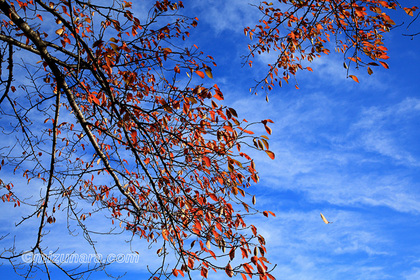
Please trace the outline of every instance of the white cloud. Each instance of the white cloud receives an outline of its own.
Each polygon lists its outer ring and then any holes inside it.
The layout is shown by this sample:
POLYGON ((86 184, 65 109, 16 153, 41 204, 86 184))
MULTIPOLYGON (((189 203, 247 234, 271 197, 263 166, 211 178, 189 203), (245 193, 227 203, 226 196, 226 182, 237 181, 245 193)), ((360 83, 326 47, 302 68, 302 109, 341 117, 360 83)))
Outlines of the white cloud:
POLYGON ((320 217, 320 209, 306 211, 296 210, 276 212, 276 217, 265 219, 256 217, 251 219, 264 237, 269 245, 268 250, 268 259, 274 264, 279 264, 273 274, 278 278, 287 280, 302 279, 356 279, 369 275, 368 279, 381 279, 385 275, 384 268, 371 262, 360 260, 349 263, 345 261, 355 256, 368 256, 372 258, 393 254, 393 249, 388 247, 390 240, 384 236, 376 221, 354 211, 344 211, 328 208, 321 211, 334 223, 326 225, 320 217))
POLYGON ((243 33, 244 28, 250 25, 250 23, 257 22, 259 18, 259 13, 257 8, 250 5, 253 4, 258 4, 260 1, 244 1, 240 0, 224 1, 211 0, 203 2, 199 1, 194 1, 191 5, 199 16, 199 20, 203 20, 207 23, 219 33, 225 31, 239 33, 243 33))
POLYGON ((420 279, 420 268, 418 267, 413 267, 410 272, 405 273, 404 278, 406 280, 416 280, 420 279))
POLYGON ((360 120, 352 125, 351 133, 359 134, 361 144, 366 150, 373 151, 397 161, 401 164, 412 166, 419 166, 419 155, 414 155, 410 150, 413 148, 410 143, 406 143, 413 135, 417 135, 416 131, 420 128, 415 120, 420 117, 420 99, 408 98, 396 104, 393 104, 387 107, 371 107, 363 110, 360 120))

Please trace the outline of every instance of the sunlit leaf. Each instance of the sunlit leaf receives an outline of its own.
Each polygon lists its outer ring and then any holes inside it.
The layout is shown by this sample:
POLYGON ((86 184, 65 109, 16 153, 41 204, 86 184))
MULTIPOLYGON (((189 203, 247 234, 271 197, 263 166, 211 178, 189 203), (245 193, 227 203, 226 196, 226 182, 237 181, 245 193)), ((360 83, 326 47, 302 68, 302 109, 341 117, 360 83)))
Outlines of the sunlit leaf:
POLYGON ((230 277, 233 277, 233 270, 231 264, 229 263, 225 268, 225 270, 226 274, 230 277))
POLYGON ((212 71, 208 66, 205 70, 206 75, 210 78, 213 79, 213 76, 212 71))
POLYGON ((265 151, 270 158, 274 160, 275 158, 275 154, 272 152, 268 150, 265 151))
POLYGON ((55 33, 59 35, 60 36, 64 33, 64 29, 63 28, 59 28, 58 31, 57 29, 55 33))
POLYGON ((172 50, 169 48, 163 48, 163 51, 167 53, 172 53, 172 50))
POLYGON ((384 68, 389 69, 389 66, 386 62, 380 61, 379 62, 384 68))
POLYGON ((202 78, 206 77, 205 76, 205 75, 202 71, 198 70, 194 72, 196 73, 196 74, 202 78))
POLYGON ((359 81, 357 77, 353 75, 349 75, 349 77, 353 79, 355 82, 359 83, 359 81))
POLYGON ((410 16, 413 16, 413 11, 416 9, 410 8, 405 8, 407 7, 403 8, 406 13, 410 16))
POLYGON ((265 124, 265 128, 268 134, 271 135, 272 133, 272 129, 266 125, 265 124))
POLYGON ((208 168, 209 167, 211 166, 211 162, 209 158, 207 156, 203 156, 203 160, 208 168))
POLYGON ((324 222, 324 223, 328 224, 333 222, 328 221, 322 213, 320 213, 320 215, 322 219, 324 222))

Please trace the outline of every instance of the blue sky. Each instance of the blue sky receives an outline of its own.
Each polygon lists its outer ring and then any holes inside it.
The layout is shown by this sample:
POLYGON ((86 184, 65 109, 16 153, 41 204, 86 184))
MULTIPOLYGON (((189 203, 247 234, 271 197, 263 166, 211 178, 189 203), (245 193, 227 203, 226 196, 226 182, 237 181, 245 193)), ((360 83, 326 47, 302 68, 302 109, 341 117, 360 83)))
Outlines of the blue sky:
MULTIPOLYGON (((315 72, 298 72, 297 79, 300 90, 296 90, 293 85, 276 88, 268 94, 269 102, 265 102, 265 92, 260 92, 257 96, 248 94, 255 81, 263 76, 271 56, 255 58, 253 68, 242 67, 241 55, 246 55, 248 40, 243 34, 243 27, 258 21, 257 10, 241 0, 223 1, 184 1, 186 12, 199 17, 199 25, 191 34, 191 44, 195 44, 206 53, 213 56, 218 66, 213 69, 214 80, 196 80, 211 85, 216 83, 224 93, 225 104, 235 108, 240 116, 250 121, 258 121, 269 118, 273 120, 270 148, 277 156, 272 161, 263 153, 253 153, 261 181, 249 191, 256 193, 259 209, 275 211, 276 218, 251 217, 249 221, 258 226, 260 232, 266 237, 269 260, 277 266, 273 273, 278 279, 287 280, 305 279, 309 280, 400 279, 412 280, 420 278, 420 116, 419 55, 420 36, 413 39, 401 35, 406 29, 400 28, 385 36, 389 51, 389 70, 377 67, 370 77, 364 69, 350 71, 359 78, 360 84, 346 78, 346 71, 342 65, 342 56, 334 53, 312 62, 311 67, 315 72), (327 225, 320 219, 320 211, 333 223, 327 225)), ((115 265, 114 272, 127 272, 127 280, 144 276, 144 262, 137 265, 115 265)), ((0 273, 15 278, 10 266, 0 266, 0 273)), ((119 245, 107 243, 101 248, 107 251, 117 250, 119 245)), ((12 223, 2 216, 3 230, 8 230, 12 223)), ((212 275, 210 279, 226 279, 226 274, 220 272, 212 275)), ((420 21, 409 29, 414 32, 420 32, 420 21)), ((64 240, 53 233, 51 238, 59 244, 64 240)), ((141 254, 147 260, 153 261, 145 249, 141 254)), ((91 279, 104 279, 104 274, 99 274, 91 279)), ((263 134, 263 126, 253 131, 263 134)), ((410 19, 404 18, 395 19, 397 23, 410 19)), ((72 243, 65 246, 78 248, 72 243)))
MULTIPOLYGON (((275 89, 269 93, 269 104, 265 100, 264 92, 257 96, 250 96, 247 92, 253 81, 264 74, 267 58, 260 58, 252 70, 240 68, 241 62, 238 57, 244 53, 247 39, 242 37, 242 27, 254 19, 252 8, 242 1, 231 1, 224 4, 217 0, 195 5, 196 9, 202 12, 199 28, 206 30, 208 46, 199 44, 209 51, 216 47, 215 58, 219 65, 213 75, 228 100, 240 115, 252 120, 271 118, 274 122, 270 145, 277 156, 273 162, 264 155, 256 155, 261 181, 253 190, 258 194, 259 207, 273 210, 277 217, 256 222, 266 234, 270 260, 278 265, 273 274, 279 279, 420 279, 420 216, 420 115, 419 56, 420 38, 412 39, 400 35, 406 32, 404 28, 397 29, 386 36, 386 43, 389 48, 389 61, 390 69, 376 68, 370 77, 364 69, 356 70, 352 69, 351 74, 358 76, 360 83, 347 79, 341 55, 333 53, 312 63, 313 73, 303 72, 296 75, 300 90, 295 90, 293 85, 275 89), (320 218, 320 211, 333 223, 325 225, 320 218)), ((420 26, 417 22, 410 30, 418 32, 420 26)), ((408 21, 409 17, 403 17, 396 22, 408 21)))

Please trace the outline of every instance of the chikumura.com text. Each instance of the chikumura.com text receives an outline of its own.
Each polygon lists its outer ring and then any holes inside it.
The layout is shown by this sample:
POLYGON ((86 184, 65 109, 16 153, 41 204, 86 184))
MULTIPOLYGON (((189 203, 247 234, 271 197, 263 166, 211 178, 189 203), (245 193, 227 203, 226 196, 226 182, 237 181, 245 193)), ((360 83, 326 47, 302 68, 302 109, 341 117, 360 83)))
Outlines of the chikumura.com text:
POLYGON ((22 260, 26 263, 36 263, 40 264, 45 263, 54 263, 58 264, 67 263, 79 263, 77 264, 86 263, 138 263, 140 256, 137 254, 115 254, 111 253, 104 258, 102 254, 88 254, 84 253, 80 254, 72 253, 74 254, 60 254, 51 252, 49 255, 33 254, 31 253, 22 255, 22 260))

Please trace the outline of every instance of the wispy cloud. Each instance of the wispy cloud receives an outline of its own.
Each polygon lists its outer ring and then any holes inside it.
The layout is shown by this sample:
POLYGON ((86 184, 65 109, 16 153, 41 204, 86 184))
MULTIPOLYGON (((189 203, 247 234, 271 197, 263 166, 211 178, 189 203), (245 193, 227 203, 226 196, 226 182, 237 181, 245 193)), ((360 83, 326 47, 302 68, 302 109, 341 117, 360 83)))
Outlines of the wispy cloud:
POLYGON ((210 0, 205 2, 195 1, 192 4, 192 8, 200 15, 199 19, 204 21, 212 27, 218 33, 225 31, 243 34, 243 28, 248 26, 252 23, 256 23, 259 18, 258 8, 250 6, 259 4, 259 1, 243 1, 239 0, 225 1, 210 0))

